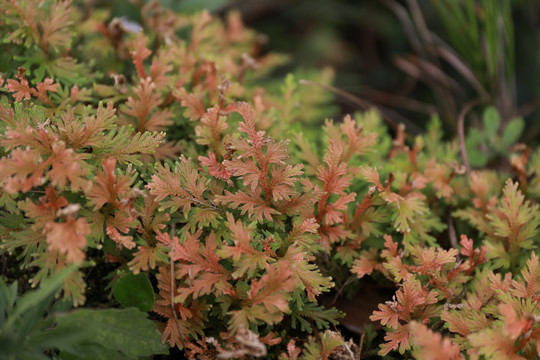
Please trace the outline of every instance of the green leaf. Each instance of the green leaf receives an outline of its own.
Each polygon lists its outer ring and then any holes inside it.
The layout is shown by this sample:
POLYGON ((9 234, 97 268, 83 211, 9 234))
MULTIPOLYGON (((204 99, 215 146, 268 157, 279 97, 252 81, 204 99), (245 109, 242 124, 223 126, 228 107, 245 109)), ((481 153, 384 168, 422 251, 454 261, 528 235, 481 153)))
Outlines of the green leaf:
POLYGON ((25 223, 24 217, 20 214, 15 214, 3 211, 0 211, 0 225, 1 225, 9 229, 15 229, 23 227, 25 223))
POLYGON ((517 142, 522 133, 525 126, 525 121, 521 118, 516 118, 509 121, 506 127, 502 136, 501 145, 501 150, 504 151, 512 145, 517 142))
POLYGON ((483 134, 477 129, 473 128, 468 131, 466 142, 466 146, 468 157, 469 162, 472 167, 482 167, 488 162, 489 158, 484 152, 480 150, 480 146, 484 141, 483 134))
POLYGON ((77 354, 71 353, 64 351, 59 354, 59 358, 62 360, 130 360, 130 358, 119 352, 114 350, 108 350, 98 346, 92 345, 87 345, 85 346, 81 346, 77 354))
POLYGON ((11 285, 7 285, 3 280, 0 284, 0 326, 2 325, 5 319, 3 314, 9 314, 14 305, 17 294, 17 282, 12 283, 11 285))
POLYGON ((18 300, 13 314, 8 319, 3 328, 8 328, 23 314, 27 313, 30 309, 35 308, 42 304, 45 301, 49 301, 52 296, 63 284, 64 280, 75 268, 74 266, 70 266, 52 277, 43 281, 39 289, 35 291, 26 294, 18 300))
POLYGON ((336 325, 339 323, 337 319, 342 317, 345 315, 335 308, 327 309, 318 304, 309 302, 303 305, 303 308, 293 312, 291 315, 291 325, 293 329, 297 329, 297 321, 300 326, 301 331, 311 333, 312 331, 311 325, 307 319, 309 319, 315 323, 316 327, 320 330, 331 327, 329 325, 336 325))
MULTIPOLYGON (((119 351, 129 358, 135 358, 157 354, 168 354, 168 347, 161 343, 161 335, 152 321, 146 318, 146 314, 135 308, 115 309, 97 310, 81 309, 57 318, 57 326, 48 333, 78 332, 84 341, 78 347, 78 351, 75 355, 84 353, 83 349, 89 349, 94 344, 107 350, 119 351)), ((58 348, 71 353, 72 346, 65 350, 60 342, 58 348)))
POLYGON ((117 283, 114 290, 114 297, 123 307, 136 307, 142 311, 146 312, 151 310, 155 301, 153 288, 150 281, 145 273, 140 273, 136 275, 130 272, 129 274, 120 279, 117 283))
POLYGON ((228 4, 228 0, 186 0, 178 2, 171 0, 159 0, 160 4, 165 7, 173 8, 177 11, 190 13, 198 11, 207 10, 213 12, 218 10, 224 7, 228 4))
MULTIPOLYGON (((17 297, 17 282, 10 285, 0 282, 0 350, 0 359, 29 359, 36 360, 49 358, 42 352, 53 347, 43 346, 39 338, 52 324, 51 319, 42 319, 55 293, 62 285, 64 280, 76 267, 71 266, 52 277, 42 281, 39 289, 27 292, 21 298, 17 297)), ((64 341, 64 338, 55 338, 56 343, 64 341)))
POLYGON ((493 141, 498 131, 500 123, 500 119, 499 115, 497 111, 493 106, 489 106, 484 110, 483 115, 483 119, 484 128, 487 139, 493 141))

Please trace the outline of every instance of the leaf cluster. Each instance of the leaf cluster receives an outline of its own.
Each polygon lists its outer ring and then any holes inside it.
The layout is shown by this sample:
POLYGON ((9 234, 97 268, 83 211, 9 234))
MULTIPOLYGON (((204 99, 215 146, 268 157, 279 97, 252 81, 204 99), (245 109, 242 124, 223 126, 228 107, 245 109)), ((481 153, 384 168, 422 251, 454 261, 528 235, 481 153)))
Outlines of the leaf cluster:
POLYGON ((110 9, 80 8, 70 2, 15 0, 0 5, 2 46, 14 59, 0 78, 0 252, 30 272, 32 284, 41 288, 16 300, 16 285, 1 285, 5 319, 2 332, 11 350, 23 357, 50 355, 68 359, 81 353, 132 358, 164 352, 142 312, 150 312, 161 331, 161 341, 182 350, 188 357, 205 359, 262 356, 296 359, 326 359, 360 356, 362 351, 328 328, 338 325, 340 311, 322 306, 323 293, 344 294, 366 291, 369 282, 395 289, 395 296, 380 304, 370 319, 386 327, 380 354, 387 357, 393 351, 443 359, 532 357, 538 350, 539 263, 535 252, 539 236, 540 152, 510 144, 517 140, 518 121, 508 124, 512 134, 498 137, 495 109, 485 108, 485 135, 501 156, 507 156, 511 168, 499 171, 461 165, 458 140, 443 141, 440 121, 434 117, 426 133, 413 139, 402 124, 391 134, 375 111, 317 123, 326 96, 303 92, 292 74, 275 90, 263 91, 257 87, 263 76, 283 60, 280 56, 261 53, 256 34, 245 28, 235 12, 222 21, 205 12, 189 15, 176 14, 153 3, 139 3, 140 22, 110 17, 110 9), (100 273, 111 291, 99 305, 116 308, 55 313, 47 310, 54 293, 82 307, 94 284, 87 277, 92 270, 100 273), (81 340, 91 330, 97 343, 81 340), (126 331, 128 326, 137 329, 139 336, 126 331))

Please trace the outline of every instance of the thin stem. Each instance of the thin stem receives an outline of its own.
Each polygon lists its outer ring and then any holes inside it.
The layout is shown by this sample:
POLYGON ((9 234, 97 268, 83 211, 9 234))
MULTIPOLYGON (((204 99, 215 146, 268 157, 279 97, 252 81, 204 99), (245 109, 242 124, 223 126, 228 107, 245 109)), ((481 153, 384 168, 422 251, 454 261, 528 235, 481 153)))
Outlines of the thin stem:
POLYGON ((206 203, 200 200, 190 197, 184 197, 185 199, 193 202, 200 205, 205 207, 210 208, 216 211, 223 212, 223 210, 218 207, 210 200, 208 200, 208 203, 206 203))
POLYGON ((364 341, 366 334, 365 329, 362 333, 359 345, 358 354, 357 360, 361 360, 361 355, 364 341))
MULTIPOLYGON (((344 346, 348 353, 351 359, 351 360, 355 360, 355 358, 354 354, 351 349, 349 345, 349 343, 345 343, 344 346)), ((352 344, 352 341, 349 342, 352 344)))
POLYGON ((357 277, 356 275, 351 275, 340 287, 333 299, 332 302, 332 304, 333 306, 336 302, 339 296, 342 292, 345 287, 354 281, 357 277))
POLYGON ((463 163, 466 168, 467 174, 470 174, 471 171, 469 163, 468 158, 465 141, 465 135, 464 124, 466 115, 476 106, 485 102, 485 99, 477 99, 469 102, 462 108, 458 117, 457 131, 459 140, 460 148, 460 152, 463 163))
POLYGON ((342 89, 337 88, 333 86, 312 81, 303 79, 299 80, 300 84, 317 86, 330 91, 348 100, 362 109, 366 110, 372 108, 377 109, 381 115, 383 120, 387 122, 396 131, 400 123, 404 123, 409 131, 415 135, 422 133, 422 129, 412 122, 395 112, 366 100, 361 98, 342 89))
MULTIPOLYGON (((456 249, 460 249, 458 247, 457 237, 455 228, 453 224, 452 218, 453 217, 449 216, 448 221, 448 226, 450 242, 452 247, 456 249)), ((461 257, 458 251, 456 258, 458 263, 461 262, 461 257)))
POLYGON ((170 303, 171 311, 175 320, 176 331, 180 332, 180 327, 178 323, 178 317, 176 313, 175 306, 175 302, 174 302, 176 290, 175 276, 174 259, 174 241, 173 239, 175 231, 176 225, 174 222, 171 227, 170 236, 171 240, 170 247, 171 252, 170 255, 170 286, 171 290, 170 299, 170 303))

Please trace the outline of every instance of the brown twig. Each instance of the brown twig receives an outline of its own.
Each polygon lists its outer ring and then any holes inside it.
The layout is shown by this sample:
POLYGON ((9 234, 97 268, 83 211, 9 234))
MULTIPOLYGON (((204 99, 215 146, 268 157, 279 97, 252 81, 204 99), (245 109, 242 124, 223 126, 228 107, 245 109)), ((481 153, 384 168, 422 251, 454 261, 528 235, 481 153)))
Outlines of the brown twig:
POLYGON ((333 299, 331 304, 334 305, 335 305, 339 296, 342 292, 345 287, 354 281, 358 277, 355 275, 351 275, 340 287, 336 293, 336 294, 333 299))
POLYGON ((429 85, 434 84, 440 84, 442 88, 455 91, 456 92, 463 92, 463 90, 457 81, 454 80, 438 66, 415 55, 407 55, 405 56, 399 56, 394 58, 394 62, 398 68, 402 70, 408 74, 429 85))
POLYGON ((192 197, 183 197, 186 199, 204 207, 206 207, 219 212, 223 212, 223 210, 218 207, 210 200, 208 200, 208 203, 203 202, 205 201, 198 200, 192 197))
POLYGON ((512 115, 511 118, 516 117, 523 117, 528 115, 532 112, 536 110, 537 110, 540 105, 540 98, 538 98, 517 108, 512 115))
POLYGON ((469 83, 473 87, 480 97, 488 99, 490 96, 477 78, 471 70, 459 56, 455 52, 440 40, 438 41, 444 45, 433 46, 433 49, 437 56, 438 56, 454 67, 469 83))
POLYGON ((366 333, 365 330, 362 333, 359 344, 358 355, 357 360, 361 360, 361 355, 364 341, 366 333))
POLYGON ((330 91, 348 100, 352 103, 360 107, 361 109, 366 110, 373 108, 377 109, 381 115, 383 120, 387 122, 396 131, 400 123, 404 123, 409 131, 415 135, 420 133, 423 131, 418 126, 404 117, 393 111, 361 98, 342 89, 337 88, 333 86, 312 81, 311 80, 301 79, 298 83, 305 85, 310 85, 317 86, 330 91))
MULTIPOLYGON (((394 0, 379 0, 385 5, 397 16, 413 49, 425 63, 429 63, 432 67, 440 69, 442 68, 437 58, 428 51, 428 47, 432 46, 432 37, 426 25, 421 12, 416 1, 408 0, 408 4, 411 14, 408 12, 406 7, 394 0)), ((449 88, 451 88, 448 77, 444 77, 438 80, 436 79, 422 78, 422 81, 427 82, 430 87, 434 90, 434 94, 443 108, 443 112, 439 112, 445 118, 455 113, 455 100, 453 95, 449 88)), ((412 70, 410 64, 404 64, 408 70, 412 70)), ((428 71, 426 74, 431 75, 428 71)))
MULTIPOLYGON (((454 249, 459 249, 458 245, 456 232, 455 228, 453 224, 452 218, 450 215, 448 218, 448 227, 449 237, 451 245, 454 249)), ((458 263, 462 260, 461 259, 459 252, 458 251, 456 258, 458 263)))
POLYGON ((422 54, 425 52, 421 44, 421 42, 418 38, 415 31, 414 26, 409 16, 405 7, 401 5, 397 2, 392 0, 380 0, 383 4, 389 8, 398 18, 412 47, 417 53, 422 54))
MULTIPOLYGON (((346 343, 348 342, 344 343, 344 346, 348 353, 351 359, 351 360, 355 360, 355 357, 353 352, 350 347, 348 343, 346 343)), ((352 341, 351 339, 349 343, 353 344, 352 343, 352 341)))
POLYGON ((174 236, 176 225, 174 222, 171 227, 170 236, 171 241, 170 246, 170 284, 171 290, 170 303, 171 311, 175 320, 176 331, 180 331, 180 327, 178 321, 179 321, 178 317, 176 313, 174 300, 176 291, 175 281, 174 254, 174 236))
MULTIPOLYGON (((382 91, 370 88, 363 88, 364 92, 362 96, 372 102, 377 103, 396 106, 397 107, 430 115, 437 113, 437 108, 433 105, 395 94, 389 93, 382 91)), ((416 80, 416 79, 412 77, 409 78, 416 80)))

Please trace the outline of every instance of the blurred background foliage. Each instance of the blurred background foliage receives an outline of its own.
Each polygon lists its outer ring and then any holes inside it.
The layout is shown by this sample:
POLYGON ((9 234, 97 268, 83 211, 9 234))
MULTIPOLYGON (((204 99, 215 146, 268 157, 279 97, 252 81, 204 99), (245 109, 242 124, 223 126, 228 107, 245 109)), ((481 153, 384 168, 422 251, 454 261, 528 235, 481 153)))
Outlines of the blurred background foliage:
MULTIPOLYGON (((524 117, 527 130, 521 137, 521 141, 532 144, 540 133, 540 118, 537 110, 540 103, 540 9, 538 0, 248 0, 160 0, 161 5, 183 12, 193 12, 203 9, 222 15, 232 10, 240 11, 246 24, 266 36, 265 50, 288 54, 290 61, 271 76, 281 79, 294 69, 303 68, 307 69, 333 67, 336 75, 332 92, 343 114, 370 107, 377 107, 391 127, 403 121, 411 134, 422 133, 432 114, 437 113, 443 121, 447 136, 451 137, 457 135, 461 121, 467 130, 474 127, 485 133, 484 111, 492 106, 498 114, 496 135, 503 136, 509 122, 516 118, 524 117)), ((125 16, 132 0, 118 0, 114 2, 119 15, 125 16)), ((474 134, 467 137, 467 148, 483 140, 474 134)), ((484 155, 491 150, 482 143, 484 155)), ((485 165, 485 161, 481 159, 475 165, 485 165)), ((310 82, 301 86, 319 86, 310 82)))
MULTIPOLYGON (((471 101, 495 106, 502 118, 501 128, 514 116, 527 115, 530 126, 527 136, 531 138, 539 133, 538 116, 534 112, 540 95, 538 77, 539 67, 540 3, 535 0, 377 0, 293 1, 238 1, 229 3, 228 8, 240 9, 247 23, 269 37, 268 47, 290 54, 293 61, 290 67, 299 66, 319 67, 329 65, 336 69, 335 86, 353 94, 364 101, 395 112, 423 128, 431 113, 436 111, 455 135, 460 112, 471 101)), ((340 96, 338 101, 347 107, 358 105, 340 96)))

